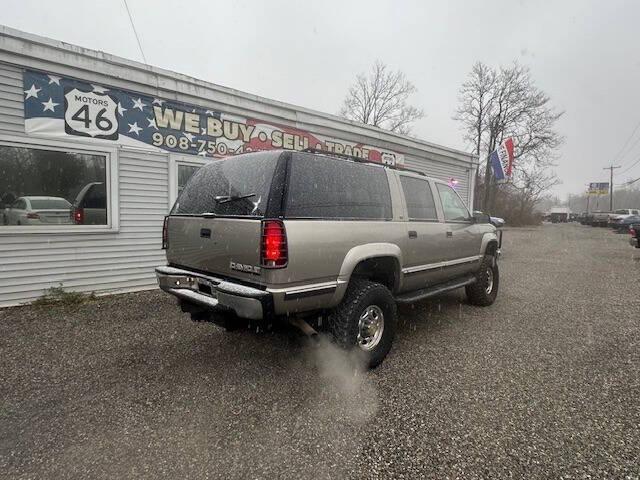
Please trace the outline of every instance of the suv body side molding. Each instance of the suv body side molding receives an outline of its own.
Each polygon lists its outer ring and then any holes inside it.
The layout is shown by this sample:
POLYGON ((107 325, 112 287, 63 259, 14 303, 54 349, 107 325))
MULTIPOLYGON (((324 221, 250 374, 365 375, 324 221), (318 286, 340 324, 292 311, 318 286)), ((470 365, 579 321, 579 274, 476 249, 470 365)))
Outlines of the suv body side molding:
POLYGON ((434 263, 403 268, 402 271, 403 274, 409 274, 416 273, 428 270, 443 268, 462 264, 475 262, 483 258, 483 254, 474 256, 456 259, 448 261, 438 262, 434 263))

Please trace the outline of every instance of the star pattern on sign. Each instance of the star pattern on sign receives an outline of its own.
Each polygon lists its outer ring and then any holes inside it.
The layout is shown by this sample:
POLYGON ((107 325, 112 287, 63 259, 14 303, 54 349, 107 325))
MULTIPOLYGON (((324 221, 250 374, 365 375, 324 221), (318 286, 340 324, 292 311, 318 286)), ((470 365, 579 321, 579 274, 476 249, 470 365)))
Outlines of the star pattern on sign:
POLYGON ((59 104, 52 101, 51 97, 48 102, 40 102, 43 104, 44 108, 43 107, 43 112, 49 110, 52 112, 55 112, 55 106, 58 106, 59 104))
POLYGON ((49 79, 49 85, 54 84, 60 86, 60 83, 61 77, 52 75, 48 75, 49 79))
POLYGON ((104 87, 97 85, 92 84, 91 87, 92 85, 93 92, 101 94, 106 93, 108 89, 104 87))
POLYGON ((140 98, 133 100, 133 108, 137 108, 143 111, 144 107, 148 106, 147 105, 143 103, 142 99, 140 98))
POLYGON ((38 93, 42 90, 37 88, 36 87, 34 83, 31 88, 28 90, 24 90, 26 96, 25 100, 33 97, 34 98, 38 98, 38 93))
POLYGON ((207 155, 207 154, 206 150, 203 150, 197 153, 199 154, 196 155, 206 157, 207 155))
POLYGON ((124 108, 119 101, 117 105, 117 110, 119 115, 124 116, 124 112, 125 112, 129 109, 124 108))
POLYGON ((144 129, 137 125, 137 122, 132 123, 134 124, 128 124, 129 128, 129 133, 134 133, 139 136, 140 132, 144 129))
POLYGON ((154 99, 152 103, 154 104, 152 105, 157 105, 162 106, 165 102, 166 101, 161 99, 155 98, 154 99))
POLYGON ((206 135, 207 133, 207 128, 203 127, 201 129, 201 133, 202 135, 206 135))
POLYGON ((195 138, 194 135, 186 132, 182 132, 182 135, 187 138, 190 142, 193 142, 194 138, 195 138))
POLYGON ((215 115, 213 114, 215 113, 211 110, 206 110, 205 114, 211 116, 215 115))
POLYGON ((158 128, 156 124, 155 118, 147 118, 147 120, 149 123, 148 128, 155 128, 157 131, 158 129, 158 128))

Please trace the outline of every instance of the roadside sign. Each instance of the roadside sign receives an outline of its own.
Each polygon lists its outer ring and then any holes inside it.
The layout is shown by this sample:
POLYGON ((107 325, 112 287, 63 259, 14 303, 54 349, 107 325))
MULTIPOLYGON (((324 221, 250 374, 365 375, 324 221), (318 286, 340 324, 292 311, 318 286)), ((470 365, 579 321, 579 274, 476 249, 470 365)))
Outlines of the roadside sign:
POLYGON ((609 185, 608 181, 603 183, 590 183, 589 185, 588 192, 587 190, 588 195, 607 195, 609 192, 609 185))

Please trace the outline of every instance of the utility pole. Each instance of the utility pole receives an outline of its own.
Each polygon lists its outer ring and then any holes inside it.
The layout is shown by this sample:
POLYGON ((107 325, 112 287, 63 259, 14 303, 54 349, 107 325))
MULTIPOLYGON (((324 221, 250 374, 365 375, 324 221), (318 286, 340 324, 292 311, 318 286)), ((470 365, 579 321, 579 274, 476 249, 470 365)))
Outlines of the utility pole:
POLYGON ((613 211, 613 170, 616 169, 621 168, 621 166, 615 166, 611 165, 613 166, 602 168, 605 170, 610 170, 610 181, 609 185, 610 201, 610 206, 609 211, 613 211))

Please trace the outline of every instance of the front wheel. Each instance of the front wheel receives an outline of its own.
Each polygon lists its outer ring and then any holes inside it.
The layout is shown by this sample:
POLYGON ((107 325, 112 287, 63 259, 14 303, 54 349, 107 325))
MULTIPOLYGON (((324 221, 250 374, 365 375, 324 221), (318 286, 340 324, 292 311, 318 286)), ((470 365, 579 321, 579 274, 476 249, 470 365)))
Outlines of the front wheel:
POLYGON ((479 270, 476 277, 476 282, 465 287, 468 300, 471 304, 481 306, 488 306, 493 304, 497 296, 499 284, 499 271, 497 262, 495 257, 491 255, 485 255, 483 259, 479 270))
POLYGON ((336 342, 345 349, 358 348, 365 356, 368 367, 373 368, 380 364, 390 351, 395 334, 397 315, 397 308, 391 292, 381 284, 362 279, 352 279, 342 302, 329 316, 329 328, 336 342))

